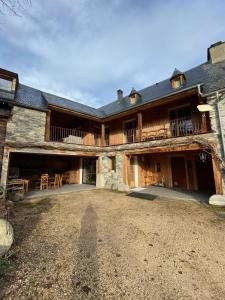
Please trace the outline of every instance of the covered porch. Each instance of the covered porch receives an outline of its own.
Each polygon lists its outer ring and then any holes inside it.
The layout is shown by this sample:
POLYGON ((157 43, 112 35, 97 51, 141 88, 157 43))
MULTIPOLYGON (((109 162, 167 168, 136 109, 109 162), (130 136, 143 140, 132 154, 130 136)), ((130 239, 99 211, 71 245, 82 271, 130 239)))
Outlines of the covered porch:
POLYGON ((29 197, 42 195, 44 196, 61 193, 74 192, 72 191, 95 188, 96 184, 97 161, 97 157, 89 156, 57 154, 50 154, 24 153, 12 152, 10 155, 7 179, 7 193, 16 194, 18 190, 23 195, 29 197))
POLYGON ((186 145, 188 146, 167 147, 163 147, 155 149, 148 149, 139 151, 133 151, 127 154, 127 162, 126 166, 127 182, 130 188, 135 188, 161 187, 186 191, 199 192, 210 195, 215 194, 221 194, 222 192, 221 176, 219 170, 218 162, 215 157, 212 156, 210 150, 203 149, 198 145, 186 145))

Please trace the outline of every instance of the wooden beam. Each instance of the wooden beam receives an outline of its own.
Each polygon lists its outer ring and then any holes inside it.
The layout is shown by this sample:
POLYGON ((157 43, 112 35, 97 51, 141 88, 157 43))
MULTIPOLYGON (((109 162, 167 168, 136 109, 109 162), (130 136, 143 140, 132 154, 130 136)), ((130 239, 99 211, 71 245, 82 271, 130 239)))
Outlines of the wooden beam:
POLYGON ((138 141, 141 141, 142 139, 142 112, 138 112, 137 115, 138 130, 138 141))
POLYGON ((46 118, 45 133, 45 139, 46 141, 50 141, 50 125, 51 115, 51 111, 49 110, 46 114, 46 118))
POLYGON ((192 89, 184 91, 180 91, 179 93, 175 93, 171 95, 167 95, 164 97, 155 99, 155 100, 148 103, 142 104, 139 105, 133 108, 129 108, 128 110, 106 117, 102 118, 102 121, 106 122, 109 121, 133 114, 138 112, 141 111, 145 110, 149 108, 157 107, 161 105, 165 106, 165 104, 169 104, 174 102, 174 101, 183 99, 187 98, 191 96, 197 96, 197 87, 193 87, 192 89))
POLYGON ((136 149, 128 151, 125 152, 126 155, 144 154, 153 153, 161 153, 174 152, 189 151, 193 151, 202 149, 202 147, 198 144, 190 144, 192 145, 174 146, 170 146, 162 147, 164 146, 159 147, 155 147, 144 149, 136 150, 136 149))
POLYGON ((216 194, 223 194, 222 185, 222 183, 221 174, 218 162, 216 158, 214 157, 212 157, 212 161, 214 177, 215 186, 216 194))
POLYGON ((105 146, 105 124, 101 124, 101 145, 102 147, 105 146))

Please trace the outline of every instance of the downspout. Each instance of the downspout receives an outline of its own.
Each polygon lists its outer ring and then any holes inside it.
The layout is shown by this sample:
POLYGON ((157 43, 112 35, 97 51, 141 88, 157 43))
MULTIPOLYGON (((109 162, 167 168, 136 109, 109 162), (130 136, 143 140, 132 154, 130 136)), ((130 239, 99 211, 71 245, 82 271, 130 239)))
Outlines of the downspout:
POLYGON ((224 134, 221 118, 219 103, 220 104, 219 94, 220 93, 216 92, 216 96, 217 100, 216 105, 217 109, 218 117, 219 124, 221 137, 223 154, 223 158, 225 158, 225 143, 224 134))

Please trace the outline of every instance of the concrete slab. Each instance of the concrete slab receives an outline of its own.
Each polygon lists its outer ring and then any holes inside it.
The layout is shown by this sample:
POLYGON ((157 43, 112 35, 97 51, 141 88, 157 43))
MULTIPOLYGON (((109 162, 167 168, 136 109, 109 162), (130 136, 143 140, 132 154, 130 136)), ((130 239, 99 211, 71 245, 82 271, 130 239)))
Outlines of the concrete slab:
POLYGON ((66 184, 61 187, 62 188, 56 189, 48 189, 40 191, 41 190, 32 190, 25 194, 25 199, 30 199, 39 197, 64 194, 68 193, 81 191, 88 190, 93 190, 97 188, 93 185, 83 184, 66 184))
POLYGON ((158 197, 162 197, 178 199, 189 200, 195 201, 203 203, 208 203, 208 202, 210 195, 209 193, 199 192, 190 191, 179 189, 166 188, 164 187, 151 186, 147 188, 135 188, 130 190, 130 194, 133 193, 139 194, 141 198, 145 198, 144 196, 146 194, 146 199, 150 200, 154 200, 158 197))

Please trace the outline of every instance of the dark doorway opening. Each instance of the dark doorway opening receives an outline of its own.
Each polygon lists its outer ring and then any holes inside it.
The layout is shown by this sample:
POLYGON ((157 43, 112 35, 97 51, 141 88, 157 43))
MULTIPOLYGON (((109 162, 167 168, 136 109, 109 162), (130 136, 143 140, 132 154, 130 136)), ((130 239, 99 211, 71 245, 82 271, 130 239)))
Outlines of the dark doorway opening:
POLYGON ((184 188, 182 189, 187 189, 186 170, 185 165, 185 161, 184 157, 180 156, 176 156, 178 157, 173 157, 172 156, 171 161, 172 179, 173 187, 184 188))
POLYGON ((83 158, 83 166, 82 179, 82 183, 85 184, 91 184, 95 185, 96 183, 96 159, 94 158, 83 158))
POLYGON ((199 160, 197 154, 196 156, 196 170, 198 181, 198 187, 200 191, 206 191, 211 193, 215 193, 215 185, 213 169, 212 163, 212 159, 210 158, 209 157, 208 161, 203 162, 199 160))

